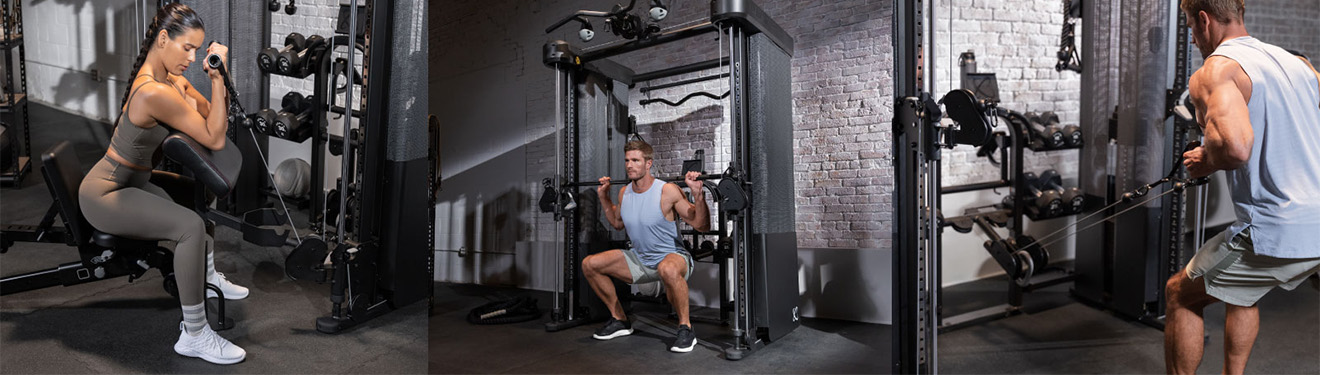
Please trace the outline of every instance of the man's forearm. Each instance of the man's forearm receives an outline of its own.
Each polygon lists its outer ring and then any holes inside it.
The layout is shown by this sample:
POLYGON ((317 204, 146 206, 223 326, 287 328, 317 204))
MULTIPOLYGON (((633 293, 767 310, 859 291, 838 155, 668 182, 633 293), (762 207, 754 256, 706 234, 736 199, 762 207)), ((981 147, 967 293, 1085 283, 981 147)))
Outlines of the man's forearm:
POLYGON ((693 204, 696 211, 695 221, 697 222, 696 229, 704 232, 709 230, 710 226, 709 219, 709 210, 704 198, 704 194, 699 190, 691 195, 694 201, 693 204))
POLYGON ((622 222, 621 218, 618 214, 617 205, 616 207, 608 194, 605 194, 600 196, 598 200, 602 209, 602 212, 605 216, 608 222, 617 229, 622 227, 622 222))
POLYGON ((214 100, 210 101, 210 109, 208 115, 215 115, 213 116, 208 116, 205 121, 207 125, 207 133, 216 139, 218 142, 212 145, 212 149, 218 150, 223 143, 228 128, 227 99, 227 93, 222 81, 213 80, 212 96, 214 100))
POLYGON ((1203 152, 1203 161, 1213 170, 1233 170, 1242 167, 1246 160, 1234 156, 1235 154, 1222 134, 1214 131, 1207 131, 1204 137, 1203 152))

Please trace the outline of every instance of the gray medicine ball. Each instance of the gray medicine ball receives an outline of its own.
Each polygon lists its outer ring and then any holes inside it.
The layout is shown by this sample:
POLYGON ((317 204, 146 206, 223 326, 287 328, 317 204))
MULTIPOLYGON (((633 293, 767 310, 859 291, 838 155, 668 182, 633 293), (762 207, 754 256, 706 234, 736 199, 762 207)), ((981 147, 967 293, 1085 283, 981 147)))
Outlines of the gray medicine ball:
POLYGON ((310 189, 311 168, 308 162, 299 158, 291 158, 285 160, 279 164, 275 170, 274 177, 274 185, 283 196, 293 198, 301 198, 307 195, 310 189))

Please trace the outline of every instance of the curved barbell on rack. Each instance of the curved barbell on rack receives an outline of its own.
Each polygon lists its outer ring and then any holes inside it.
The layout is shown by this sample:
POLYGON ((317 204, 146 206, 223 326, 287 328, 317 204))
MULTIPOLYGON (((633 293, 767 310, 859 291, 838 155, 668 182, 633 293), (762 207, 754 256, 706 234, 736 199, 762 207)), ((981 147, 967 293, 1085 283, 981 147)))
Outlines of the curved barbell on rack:
POLYGON ((722 100, 726 98, 730 95, 730 91, 726 91, 722 94, 718 96, 708 92, 702 91, 692 93, 685 96, 677 102, 672 102, 665 99, 648 99, 642 100, 638 103, 643 106, 654 103, 660 103, 676 107, 681 105, 690 99, 697 97, 707 97, 716 100, 722 100))

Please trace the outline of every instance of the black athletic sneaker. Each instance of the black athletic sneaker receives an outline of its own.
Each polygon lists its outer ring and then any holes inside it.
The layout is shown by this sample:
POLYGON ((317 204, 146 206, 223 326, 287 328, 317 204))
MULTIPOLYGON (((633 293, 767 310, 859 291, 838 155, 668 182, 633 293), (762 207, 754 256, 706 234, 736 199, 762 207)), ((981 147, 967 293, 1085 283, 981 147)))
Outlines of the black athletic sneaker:
POLYGON ((630 322, 617 320, 611 317, 606 325, 597 330, 593 335, 593 338, 600 340, 607 340, 623 336, 629 335, 634 332, 630 322))
POLYGON ((687 325, 680 325, 677 333, 677 337, 674 346, 670 347, 670 351, 682 353, 690 352, 694 347, 696 342, 695 335, 691 327, 687 325))

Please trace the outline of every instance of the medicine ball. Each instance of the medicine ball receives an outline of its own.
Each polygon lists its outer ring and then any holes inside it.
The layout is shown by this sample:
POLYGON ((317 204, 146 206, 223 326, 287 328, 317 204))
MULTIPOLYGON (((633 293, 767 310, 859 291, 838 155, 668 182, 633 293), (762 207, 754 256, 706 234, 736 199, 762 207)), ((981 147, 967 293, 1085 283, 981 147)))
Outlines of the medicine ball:
POLYGON ((291 158, 285 160, 278 165, 274 174, 274 185, 283 196, 293 198, 301 198, 307 195, 310 189, 311 168, 308 162, 299 158, 291 158))

